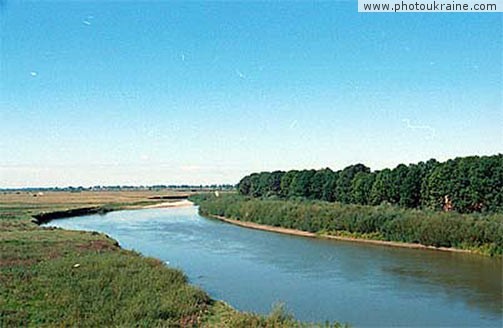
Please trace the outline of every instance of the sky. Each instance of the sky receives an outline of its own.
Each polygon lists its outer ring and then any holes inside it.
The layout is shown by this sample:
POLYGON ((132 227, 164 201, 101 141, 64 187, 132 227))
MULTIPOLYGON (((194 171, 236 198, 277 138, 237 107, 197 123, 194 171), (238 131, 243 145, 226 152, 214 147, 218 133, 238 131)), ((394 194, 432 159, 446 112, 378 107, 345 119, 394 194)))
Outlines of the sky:
POLYGON ((441 161, 459 156, 497 154, 503 151, 503 13, 357 13, 357 1, 245 1, 219 2, 145 1, 49 1, 27 2, 3 0, 0 4, 0 188, 38 186, 64 186, 237 183, 242 176, 255 171, 321 168, 341 169, 351 164, 362 163, 376 170, 435 158, 441 161))

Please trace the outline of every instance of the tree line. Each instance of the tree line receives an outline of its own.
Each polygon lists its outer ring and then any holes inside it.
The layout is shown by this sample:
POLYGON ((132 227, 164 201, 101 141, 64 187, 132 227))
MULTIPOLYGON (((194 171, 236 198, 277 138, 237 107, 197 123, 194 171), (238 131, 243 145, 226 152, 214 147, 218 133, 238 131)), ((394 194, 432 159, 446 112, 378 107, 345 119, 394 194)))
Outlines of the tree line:
POLYGON ((484 212, 503 212, 503 153, 491 156, 478 156, 460 157, 441 162, 434 159, 409 165, 401 164, 394 168, 374 171, 362 164, 352 165, 336 172, 328 168, 317 170, 297 170, 254 173, 243 177, 237 186, 240 194, 254 197, 271 198, 302 198, 349 204, 372 205, 391 204, 406 208, 417 208, 450 211, 456 211, 461 213, 484 212))

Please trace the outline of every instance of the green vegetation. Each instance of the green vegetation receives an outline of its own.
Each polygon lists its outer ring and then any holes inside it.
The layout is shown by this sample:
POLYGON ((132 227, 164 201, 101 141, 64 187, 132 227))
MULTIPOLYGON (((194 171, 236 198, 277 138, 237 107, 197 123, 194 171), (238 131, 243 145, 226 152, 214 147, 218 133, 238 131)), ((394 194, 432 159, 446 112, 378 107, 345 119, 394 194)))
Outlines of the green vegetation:
POLYGON ((217 302, 210 310, 210 315, 208 315, 202 325, 210 327, 221 328, 219 327, 239 328, 262 327, 266 328, 312 327, 338 328, 349 327, 348 325, 336 323, 315 324, 311 323, 302 323, 294 319, 292 315, 287 312, 281 304, 274 306, 271 312, 268 316, 263 316, 251 313, 238 313, 227 305, 222 302, 217 302))
POLYGON ((472 250, 489 255, 502 254, 503 241, 503 154, 491 156, 476 156, 456 158, 440 163, 433 159, 415 164, 406 165, 402 164, 393 169, 385 169, 373 172, 363 164, 352 165, 340 171, 333 171, 327 168, 319 170, 297 170, 254 173, 241 179, 237 187, 241 195, 262 199, 262 201, 241 197, 229 197, 200 199, 202 213, 220 215, 248 221, 314 232, 326 232, 337 235, 348 234, 369 238, 412 243, 442 247, 452 247, 472 250))
POLYGON ((451 247, 471 250, 488 255, 501 255, 503 251, 503 214, 496 213, 490 214, 462 214, 454 212, 440 212, 425 210, 412 210, 389 205, 372 206, 334 203, 323 201, 296 199, 287 200, 275 199, 261 199, 233 194, 216 196, 209 194, 190 197, 200 206, 199 210, 202 215, 218 215, 233 219, 318 233, 323 233, 335 235, 345 235, 382 240, 412 243, 438 247, 451 247))
POLYGON ((164 326, 179 323, 196 323, 207 310, 211 303, 207 295, 198 289, 187 284, 185 276, 179 271, 167 268, 160 262, 154 259, 145 258, 133 252, 122 250, 115 241, 102 234, 94 233, 41 228, 30 222, 22 219, 8 218, 2 217, 0 239, 0 327, 73 325, 98 326, 125 325, 136 323, 142 326, 164 326))
MULTIPOLYGON (((114 194, 90 193, 74 194, 67 197, 72 203, 65 203, 64 193, 48 193, 41 197, 24 194, 6 194, 0 197, 0 327, 38 326, 73 326, 96 327, 108 326, 179 327, 288 327, 315 326, 298 322, 280 308, 274 309, 269 316, 238 312, 222 302, 212 300, 205 292, 189 284, 184 274, 178 270, 169 268, 159 260, 145 257, 137 253, 121 249, 116 241, 103 234, 94 232, 72 231, 40 227, 32 222, 32 216, 43 213, 95 206, 108 210, 113 210, 149 202, 150 193, 120 193, 114 194)), ((318 326, 336 327, 340 324, 318 326)))
POLYGON ((402 164, 393 169, 387 169, 371 172, 370 168, 360 164, 353 165, 339 171, 333 171, 327 168, 322 170, 282 171, 254 173, 243 178, 238 185, 239 194, 254 197, 270 197, 291 198, 300 197, 314 200, 335 201, 345 204, 373 205, 390 204, 406 208, 453 211, 461 213, 490 213, 503 212, 503 154, 492 156, 473 156, 453 159, 440 163, 433 159, 415 164, 406 165, 402 164))

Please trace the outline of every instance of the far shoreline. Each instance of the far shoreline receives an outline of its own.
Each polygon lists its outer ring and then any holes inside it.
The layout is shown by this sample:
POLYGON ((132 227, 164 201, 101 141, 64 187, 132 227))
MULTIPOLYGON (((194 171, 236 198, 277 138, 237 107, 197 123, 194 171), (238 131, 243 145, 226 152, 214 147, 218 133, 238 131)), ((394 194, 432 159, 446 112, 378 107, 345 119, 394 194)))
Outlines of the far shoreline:
POLYGON ((208 214, 207 217, 238 226, 252 229, 272 232, 310 238, 317 238, 351 242, 364 243, 382 246, 429 250, 458 253, 481 255, 475 251, 464 249, 444 247, 437 247, 420 244, 380 240, 338 236, 326 234, 320 234, 294 229, 265 225, 247 221, 243 221, 232 219, 222 216, 208 214))
POLYGON ((127 205, 111 208, 107 208, 106 205, 102 205, 79 207, 64 209, 55 211, 43 212, 37 214, 31 215, 31 222, 40 225, 46 224, 53 220, 60 219, 70 219, 68 218, 83 216, 97 214, 105 214, 111 212, 130 210, 170 208, 177 208, 194 206, 195 204, 187 199, 168 202, 162 202, 146 205, 127 205))

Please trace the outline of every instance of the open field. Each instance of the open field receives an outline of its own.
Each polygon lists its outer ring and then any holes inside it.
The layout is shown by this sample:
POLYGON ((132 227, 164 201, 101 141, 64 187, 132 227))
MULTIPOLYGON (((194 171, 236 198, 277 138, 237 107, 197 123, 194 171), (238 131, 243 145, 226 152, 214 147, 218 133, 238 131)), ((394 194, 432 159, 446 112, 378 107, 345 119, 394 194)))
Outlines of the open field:
MULTIPOLYGON (((147 205, 164 204, 166 199, 148 199, 154 196, 160 196, 159 192, 143 191, 121 192, 83 192, 79 193, 55 192, 34 195, 29 193, 0 193, 0 327, 74 325, 94 327, 99 326, 170 326, 191 327, 195 326, 216 327, 288 327, 301 325, 278 307, 268 317, 238 312, 222 302, 212 300, 205 292, 189 284, 184 274, 178 270, 169 268, 159 260, 144 257, 138 253, 120 248, 116 241, 101 233, 66 230, 40 227, 32 222, 32 216, 43 213, 98 206, 109 209, 140 208, 147 205)), ((163 192, 162 196, 180 194, 176 192, 163 192)))
POLYGON ((155 204, 160 202, 160 199, 152 199, 153 197, 186 196, 194 194, 190 192, 170 191, 171 190, 155 191, 144 190, 142 191, 93 191, 71 192, 64 191, 58 192, 27 192, 23 191, 11 192, 0 192, 0 211, 5 212, 11 209, 21 208, 30 210, 34 213, 39 210, 46 208, 53 210, 55 208, 67 209, 93 205, 100 206, 107 205, 123 205, 132 206, 140 204, 155 204))
POLYGON ((100 207, 108 210, 121 209, 132 209, 177 200, 153 199, 155 197, 187 196, 193 193, 167 190, 159 191, 154 191, 144 190, 142 191, 93 191, 71 192, 62 191, 42 192, 27 192, 23 191, 9 192, 0 192, 0 219, 12 219, 29 221, 33 215, 37 215, 44 213, 58 211, 63 211, 87 207, 100 207))

